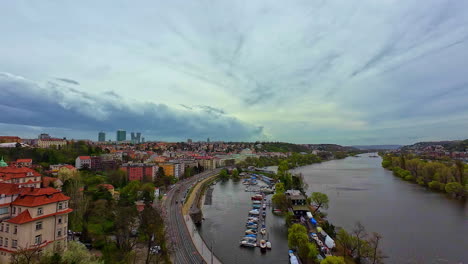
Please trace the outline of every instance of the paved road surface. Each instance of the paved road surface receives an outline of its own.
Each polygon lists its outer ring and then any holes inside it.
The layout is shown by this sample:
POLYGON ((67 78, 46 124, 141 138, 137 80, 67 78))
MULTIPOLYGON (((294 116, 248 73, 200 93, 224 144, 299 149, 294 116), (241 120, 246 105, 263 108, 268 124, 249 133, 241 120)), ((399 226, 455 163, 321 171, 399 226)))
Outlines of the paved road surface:
POLYGON ((183 200, 187 190, 196 182, 204 179, 217 173, 221 170, 217 169, 215 170, 207 171, 193 176, 192 178, 186 179, 175 184, 173 188, 167 192, 167 195, 164 201, 165 217, 169 240, 169 245, 171 246, 173 259, 175 264, 206 263, 200 255, 192 241, 189 231, 185 224, 181 209, 182 207, 181 200, 183 200))

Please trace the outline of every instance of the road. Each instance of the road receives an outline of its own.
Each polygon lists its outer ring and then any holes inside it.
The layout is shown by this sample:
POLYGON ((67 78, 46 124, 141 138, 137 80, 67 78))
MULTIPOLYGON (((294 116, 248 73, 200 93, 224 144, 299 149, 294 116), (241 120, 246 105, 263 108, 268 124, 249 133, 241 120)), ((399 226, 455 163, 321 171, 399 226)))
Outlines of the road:
POLYGON ((187 190, 196 182, 204 179, 218 173, 221 170, 217 169, 200 173, 188 179, 183 180, 175 184, 173 188, 167 192, 166 197, 164 200, 164 212, 166 222, 168 239, 169 239, 169 245, 171 246, 173 259, 175 264, 202 263, 206 263, 200 255, 192 241, 189 231, 186 227, 184 217, 182 213, 182 205, 181 200, 183 200, 187 190))

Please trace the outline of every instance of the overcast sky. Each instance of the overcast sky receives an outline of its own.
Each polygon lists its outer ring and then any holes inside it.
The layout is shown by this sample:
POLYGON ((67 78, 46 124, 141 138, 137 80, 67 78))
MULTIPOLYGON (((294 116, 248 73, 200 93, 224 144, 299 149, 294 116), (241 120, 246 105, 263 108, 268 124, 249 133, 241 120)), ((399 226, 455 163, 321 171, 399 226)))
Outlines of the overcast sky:
POLYGON ((110 139, 115 139, 115 130, 140 131, 150 140, 184 140, 188 138, 220 140, 269 140, 299 143, 380 144, 392 143, 405 144, 426 140, 457 139, 468 138, 468 1, 452 0, 361 0, 357 1, 327 0, 281 1, 241 0, 103 1, 15 1, 2 1, 0 5, 0 135, 36 136, 41 132, 50 132, 53 136, 96 139, 100 130, 107 131, 110 139))

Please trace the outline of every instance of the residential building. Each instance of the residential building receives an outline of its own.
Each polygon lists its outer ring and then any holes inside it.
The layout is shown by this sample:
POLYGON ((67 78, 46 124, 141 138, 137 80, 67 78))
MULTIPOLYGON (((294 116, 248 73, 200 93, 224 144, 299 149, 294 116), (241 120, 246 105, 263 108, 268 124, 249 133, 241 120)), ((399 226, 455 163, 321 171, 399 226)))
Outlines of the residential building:
POLYGON ((37 144, 38 147, 41 148, 51 148, 49 147, 59 148, 63 146, 67 145, 67 141, 65 139, 51 138, 45 138, 43 139, 38 139, 37 144))
POLYGON ((91 157, 89 156, 80 156, 76 158, 75 163, 75 168, 79 169, 86 168, 91 169, 91 157))
POLYGON ((105 142, 106 140, 106 136, 105 132, 102 132, 102 131, 98 133, 98 141, 101 142, 105 142))
POLYGON ((13 143, 11 142, 21 143, 21 138, 20 138, 16 136, 0 136, 0 143, 13 143))
POLYGON ((8 166, 6 167, 0 167, 0 182, 7 183, 12 183, 17 185, 20 187, 34 187, 39 188, 41 184, 41 175, 37 172, 29 168, 25 167, 16 167, 8 166))
POLYGON ((164 175, 167 176, 175 176, 175 174, 174 163, 161 163, 160 162, 159 167, 162 167, 164 171, 164 175))
POLYGON ((192 144, 192 139, 188 138, 190 139, 187 139, 187 143, 190 144, 192 144))
POLYGON ((158 167, 156 164, 146 163, 124 163, 126 164, 122 164, 121 169, 125 171, 127 174, 128 180, 131 181, 135 180, 140 181, 150 182, 154 180, 155 179, 157 175, 158 167))
POLYGON ((40 248, 42 250, 67 249, 68 215, 72 210, 68 206, 69 197, 65 196, 62 192, 53 188, 20 188, 18 185, 9 183, 0 183, 0 263, 9 263, 11 254, 20 249, 40 248))
POLYGON ((126 131, 124 130, 117 130, 117 134, 116 139, 118 141, 125 141, 126 139, 126 131))
POLYGON ((20 167, 29 167, 29 169, 32 165, 32 159, 17 159, 16 161, 16 165, 20 167))

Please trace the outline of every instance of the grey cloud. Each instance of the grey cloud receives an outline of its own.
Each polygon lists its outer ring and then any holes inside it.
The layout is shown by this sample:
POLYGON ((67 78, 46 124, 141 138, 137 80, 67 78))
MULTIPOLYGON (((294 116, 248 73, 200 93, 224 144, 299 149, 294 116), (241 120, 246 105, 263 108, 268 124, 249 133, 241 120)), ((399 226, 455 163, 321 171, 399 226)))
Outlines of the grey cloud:
POLYGON ((80 85, 81 84, 77 81, 71 79, 63 78, 54 78, 57 80, 61 81, 65 83, 76 85, 80 85))
POLYGON ((183 139, 188 136, 195 138, 204 138, 208 136, 214 138, 222 138, 228 140, 252 140, 262 135, 262 128, 246 124, 237 119, 224 114, 222 110, 207 106, 199 106, 206 111, 199 112, 195 111, 178 111, 164 104, 146 103, 139 103, 129 106, 121 102, 115 103, 98 94, 94 95, 71 88, 55 86, 41 87, 34 83, 12 78, 6 75, 0 74, 0 87, 5 96, 11 99, 0 103, 0 108, 3 112, 0 118, 0 123, 16 125, 24 125, 46 127, 59 127, 82 131, 115 130, 119 128, 145 130, 147 138, 175 138, 183 139))

